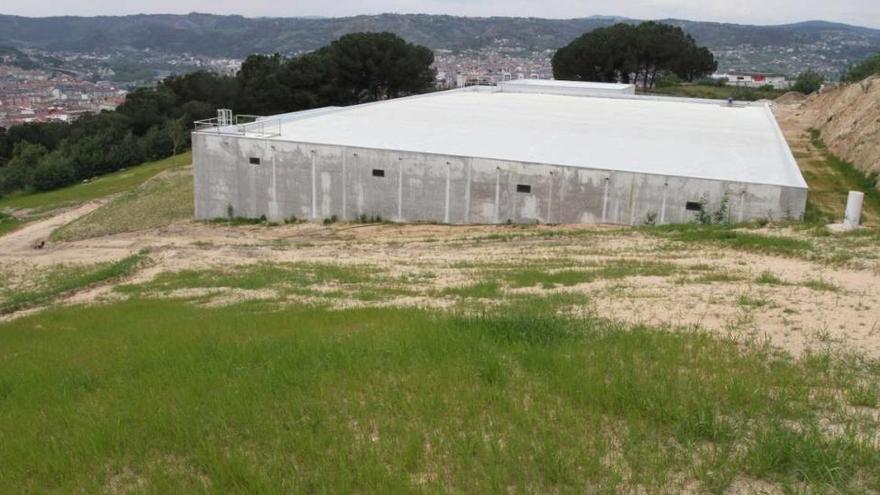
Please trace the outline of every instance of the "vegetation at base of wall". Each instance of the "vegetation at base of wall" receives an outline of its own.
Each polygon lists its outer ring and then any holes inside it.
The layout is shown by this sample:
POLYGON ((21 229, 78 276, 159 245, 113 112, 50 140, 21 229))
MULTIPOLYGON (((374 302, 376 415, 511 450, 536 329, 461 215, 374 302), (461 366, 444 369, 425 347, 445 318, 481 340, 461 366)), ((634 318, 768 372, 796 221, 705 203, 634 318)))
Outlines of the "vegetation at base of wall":
POLYGON ((717 63, 708 48, 698 46, 693 38, 678 27, 650 21, 636 25, 621 23, 608 27, 599 28, 583 35, 556 51, 552 59, 554 79, 566 80, 634 83, 646 88, 652 88, 659 77, 672 74, 685 81, 694 81, 712 73, 717 69, 717 63))
POLYGON ((253 55, 247 58, 237 76, 223 76, 203 71, 165 79, 156 88, 141 88, 127 95, 126 101, 115 110, 84 116, 71 123, 36 123, 14 126, 0 136, 0 196, 17 191, 46 191, 69 185, 141 163, 174 155, 188 148, 193 121, 215 116, 217 108, 230 108, 241 114, 275 114, 323 106, 359 103, 429 91, 434 85, 433 53, 429 49, 409 43, 391 33, 355 33, 346 35, 317 51, 291 58, 274 55, 253 55))
POLYGON ((144 254, 137 254, 125 258, 117 262, 100 264, 95 266, 74 266, 57 268, 43 274, 38 286, 30 290, 17 290, 11 293, 3 293, 0 302, 0 315, 8 314, 24 309, 48 303, 59 296, 89 287, 96 284, 123 277, 132 273, 145 258, 144 254))
POLYGON ((92 307, 60 308, 0 325, 0 439, 1 491, 82 492, 94 493, 133 489, 157 493, 352 492, 388 493, 413 491, 666 492, 723 492, 744 476, 783 490, 851 492, 880 489, 880 453, 864 433, 860 417, 843 413, 841 395, 858 404, 876 401, 876 392, 864 386, 864 379, 877 380, 876 370, 818 354, 798 361, 758 347, 694 332, 664 332, 594 320, 557 317, 534 301, 473 315, 443 314, 420 310, 390 308, 331 310, 310 306, 269 307, 254 302, 211 309, 177 301, 135 300, 92 307), (823 429, 828 420, 841 428, 823 429))
POLYGON ((0 210, 29 210, 32 215, 82 203, 95 199, 105 197, 134 189, 149 179, 160 173, 182 167, 191 163, 191 153, 187 152, 157 161, 122 170, 82 183, 51 191, 29 194, 23 192, 9 195, 0 200, 0 210))

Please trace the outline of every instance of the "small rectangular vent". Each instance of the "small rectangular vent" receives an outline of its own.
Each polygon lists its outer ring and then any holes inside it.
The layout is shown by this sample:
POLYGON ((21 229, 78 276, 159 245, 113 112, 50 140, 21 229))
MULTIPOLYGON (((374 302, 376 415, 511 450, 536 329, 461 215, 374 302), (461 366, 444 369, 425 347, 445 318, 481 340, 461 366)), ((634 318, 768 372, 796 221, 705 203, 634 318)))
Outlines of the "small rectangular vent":
POLYGON ((372 176, 375 177, 385 177, 385 171, 382 169, 373 169, 372 172, 372 176))
POLYGON ((261 163, 261 159, 257 157, 250 157, 249 159, 249 163, 252 165, 260 165, 261 163))
POLYGON ((527 193, 525 194, 531 193, 531 185, 521 184, 517 184, 517 188, 516 189, 518 193, 527 193))
POLYGON ((698 211, 698 212, 703 210, 703 207, 701 202, 697 202, 689 201, 690 202, 686 202, 686 210, 691 211, 698 211))

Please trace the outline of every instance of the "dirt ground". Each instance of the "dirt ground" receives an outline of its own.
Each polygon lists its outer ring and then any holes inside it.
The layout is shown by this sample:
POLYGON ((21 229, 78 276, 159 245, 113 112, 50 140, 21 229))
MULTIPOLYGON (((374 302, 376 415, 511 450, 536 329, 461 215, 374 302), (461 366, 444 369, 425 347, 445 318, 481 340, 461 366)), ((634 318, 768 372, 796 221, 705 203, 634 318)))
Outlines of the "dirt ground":
MULTIPOLYGON (((61 264, 90 264, 113 261, 148 249, 150 261, 124 283, 148 282, 162 272, 225 268, 256 263, 317 263, 370 267, 401 277, 417 277, 420 293, 377 302, 338 300, 338 306, 386 304, 447 308, 451 301, 435 295, 444 288, 465 286, 479 281, 487 266, 501 262, 527 266, 560 259, 572 260, 573 268, 649 257, 682 268, 671 276, 641 276, 598 280, 573 286, 505 288, 507 294, 566 292, 582 294, 586 303, 571 310, 626 322, 675 327, 696 327, 750 341, 764 341, 799 356, 809 350, 828 348, 880 358, 880 267, 876 264, 850 268, 805 259, 745 253, 702 245, 686 246, 633 230, 596 226, 583 233, 584 226, 526 227, 485 226, 304 224, 275 226, 230 226, 219 224, 184 222, 157 229, 70 242, 52 243, 35 250, 34 243, 47 239, 52 230, 101 206, 96 201, 28 226, 0 239, 0 271, 25 279, 29 271, 61 264), (768 272, 785 283, 772 285, 756 284, 756 278, 768 272), (690 268, 697 266, 705 273, 725 276, 697 277, 690 268), (549 229, 562 235, 535 235, 549 229), (810 286, 816 280, 822 281, 821 288, 810 286)), ((121 297, 111 286, 100 286, 67 296, 64 303, 88 303, 121 297)), ((218 291, 211 304, 223 304, 244 299, 271 299, 272 291, 218 291)))

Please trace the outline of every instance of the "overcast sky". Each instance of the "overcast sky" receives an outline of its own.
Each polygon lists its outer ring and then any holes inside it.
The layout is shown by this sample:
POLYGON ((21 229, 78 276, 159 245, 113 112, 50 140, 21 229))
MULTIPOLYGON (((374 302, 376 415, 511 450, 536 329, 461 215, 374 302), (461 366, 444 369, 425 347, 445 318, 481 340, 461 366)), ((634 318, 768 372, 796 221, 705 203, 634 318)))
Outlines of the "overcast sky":
POLYGON ((409 13, 435 13, 471 16, 530 16, 559 18, 582 17, 593 15, 616 15, 645 19, 670 17, 697 20, 763 24, 774 24, 819 19, 880 28, 880 0, 296 0, 289 2, 274 0, 72 0, 28 1, 4 0, 0 13, 34 16, 69 15, 112 15, 142 13, 175 13, 200 12, 252 16, 342 16, 388 12, 409 13))

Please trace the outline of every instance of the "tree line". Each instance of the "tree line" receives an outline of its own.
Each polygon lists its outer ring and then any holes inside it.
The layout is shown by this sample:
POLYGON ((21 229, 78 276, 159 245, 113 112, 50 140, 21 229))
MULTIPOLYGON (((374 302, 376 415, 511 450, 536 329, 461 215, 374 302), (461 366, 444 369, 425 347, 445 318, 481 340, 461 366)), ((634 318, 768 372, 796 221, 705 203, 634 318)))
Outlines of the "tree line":
POLYGON ((622 23, 594 30, 581 36, 556 52, 552 60, 554 79, 630 83, 641 85, 645 89, 652 88, 659 77, 672 74, 685 81, 692 82, 714 72, 717 68, 717 62, 708 48, 698 46, 693 38, 678 27, 654 22, 646 22, 636 25, 622 23))
POLYGON ((85 180, 130 166, 170 156, 189 148, 192 121, 215 116, 217 108, 231 108, 235 113, 267 115, 332 105, 347 105, 426 92, 434 88, 433 54, 430 49, 409 43, 391 33, 357 33, 346 35, 316 51, 290 58, 277 55, 253 55, 247 58, 236 76, 226 76, 202 71, 165 79, 154 88, 143 88, 132 92, 116 110, 86 115, 70 123, 33 123, 13 126, 0 136, 0 195, 22 190, 49 190, 85 180))
POLYGON ((842 77, 842 81, 850 83, 861 81, 875 74, 880 74, 880 53, 878 53, 864 60, 849 67, 842 77))

